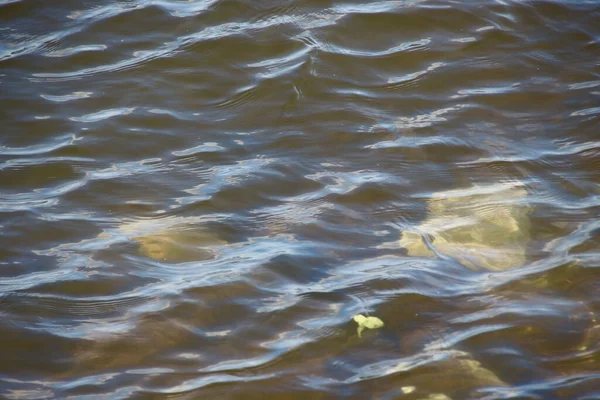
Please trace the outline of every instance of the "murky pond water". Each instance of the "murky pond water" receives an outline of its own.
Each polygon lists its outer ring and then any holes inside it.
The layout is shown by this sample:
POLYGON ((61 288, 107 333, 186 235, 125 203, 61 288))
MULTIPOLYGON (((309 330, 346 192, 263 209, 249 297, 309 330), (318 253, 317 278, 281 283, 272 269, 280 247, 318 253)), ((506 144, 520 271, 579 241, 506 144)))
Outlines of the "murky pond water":
POLYGON ((161 0, 36 2, 27 0, 0 0, 0 239, 0 397, 8 399, 430 399, 599 399, 600 387, 600 1, 359 1, 161 0), (357 332, 356 314, 379 317, 382 322, 357 332))

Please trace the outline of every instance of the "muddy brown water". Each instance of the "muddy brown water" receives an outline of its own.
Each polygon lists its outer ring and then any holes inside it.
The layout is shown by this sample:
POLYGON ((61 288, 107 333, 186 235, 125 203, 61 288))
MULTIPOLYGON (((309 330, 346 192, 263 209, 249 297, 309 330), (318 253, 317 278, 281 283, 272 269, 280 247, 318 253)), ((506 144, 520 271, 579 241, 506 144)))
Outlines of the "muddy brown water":
POLYGON ((0 398, 13 399, 474 399, 600 399, 600 1, 273 1, 221 0, 189 1, 60 1, 0 0, 0 245, 0 398), (358 334, 352 317, 358 313, 378 316, 386 326, 358 334))

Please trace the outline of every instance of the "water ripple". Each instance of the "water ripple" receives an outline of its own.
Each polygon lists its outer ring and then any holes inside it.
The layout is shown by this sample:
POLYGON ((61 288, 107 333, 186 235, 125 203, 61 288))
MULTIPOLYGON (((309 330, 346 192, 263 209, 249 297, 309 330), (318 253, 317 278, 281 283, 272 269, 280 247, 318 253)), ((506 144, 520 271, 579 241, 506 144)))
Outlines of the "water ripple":
POLYGON ((86 123, 95 122, 121 115, 126 115, 132 113, 135 109, 135 107, 131 108, 120 108, 104 110, 95 113, 84 115, 80 117, 71 117, 70 119, 73 121, 82 122, 86 123))

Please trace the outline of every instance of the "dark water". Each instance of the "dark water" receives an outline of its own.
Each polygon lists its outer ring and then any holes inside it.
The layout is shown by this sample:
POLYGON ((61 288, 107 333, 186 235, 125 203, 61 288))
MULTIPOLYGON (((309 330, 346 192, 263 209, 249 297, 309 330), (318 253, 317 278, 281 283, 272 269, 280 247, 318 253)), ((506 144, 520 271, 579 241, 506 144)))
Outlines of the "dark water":
POLYGON ((211 0, 54 1, 4 0, 0 2, 0 110, 3 124, 0 139, 0 397, 8 399, 342 399, 600 399, 600 1, 307 1, 211 0), (358 335, 353 316, 360 313, 380 317, 386 326, 358 335))

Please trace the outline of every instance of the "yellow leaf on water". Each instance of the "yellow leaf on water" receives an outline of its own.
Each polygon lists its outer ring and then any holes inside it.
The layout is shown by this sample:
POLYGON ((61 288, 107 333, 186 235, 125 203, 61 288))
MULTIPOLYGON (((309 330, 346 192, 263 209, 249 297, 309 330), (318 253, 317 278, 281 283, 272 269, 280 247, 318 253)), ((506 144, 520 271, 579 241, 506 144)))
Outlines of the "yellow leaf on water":
POLYGON ((376 329, 380 328, 384 326, 384 324, 382 320, 376 317, 367 317, 363 323, 362 325, 369 329, 376 329))
POLYGON ((380 328, 384 326, 384 322, 380 319, 376 317, 370 316, 366 317, 360 314, 353 316, 354 321, 357 322, 358 326, 357 332, 360 338, 365 328, 368 329, 376 329, 380 328))

